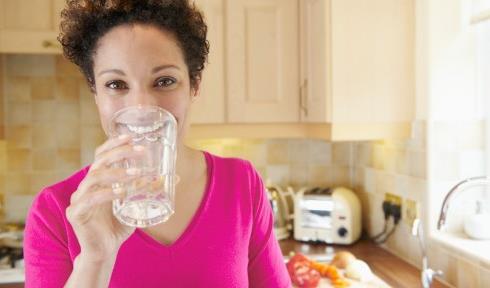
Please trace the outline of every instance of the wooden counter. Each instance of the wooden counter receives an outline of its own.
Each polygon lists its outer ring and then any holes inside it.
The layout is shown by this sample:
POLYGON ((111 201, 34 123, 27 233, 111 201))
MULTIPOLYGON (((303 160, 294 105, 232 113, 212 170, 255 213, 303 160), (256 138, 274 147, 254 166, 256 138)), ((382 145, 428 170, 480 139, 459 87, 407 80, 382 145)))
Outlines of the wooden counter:
MULTIPOLYGON (((308 248, 308 253, 315 254, 320 254, 325 253, 327 247, 331 247, 336 251, 346 250, 351 252, 358 258, 368 263, 374 273, 392 287, 397 288, 410 288, 421 287, 420 280, 420 270, 367 240, 360 241, 355 244, 347 246, 339 245, 313 244, 299 242, 290 239, 280 241, 280 245, 284 255, 288 255, 292 251, 302 251, 308 248)), ((0 288, 19 288, 24 287, 22 282, 17 284, 0 284, 0 288)), ((431 288, 446 288, 448 287, 435 280, 431 288)))
MULTIPOLYGON (((318 254, 325 253, 327 247, 331 247, 336 251, 340 251, 344 250, 352 253, 358 258, 368 263, 374 274, 391 286, 397 288, 410 288, 421 287, 420 274, 420 270, 382 248, 367 240, 362 240, 352 245, 345 246, 341 245, 312 244, 295 241, 291 239, 279 241, 283 255, 289 255, 290 252, 295 251, 301 252, 307 249, 307 253, 314 254, 318 254)), ((448 286, 444 285, 438 281, 434 281, 431 288, 447 288, 448 286)))

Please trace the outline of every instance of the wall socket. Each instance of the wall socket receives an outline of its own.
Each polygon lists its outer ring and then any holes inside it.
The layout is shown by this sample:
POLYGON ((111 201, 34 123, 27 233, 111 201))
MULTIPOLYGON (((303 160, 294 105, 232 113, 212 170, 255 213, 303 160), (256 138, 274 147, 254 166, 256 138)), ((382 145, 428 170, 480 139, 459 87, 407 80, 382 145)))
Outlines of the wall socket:
POLYGON ((403 218, 406 224, 410 227, 412 226, 415 219, 420 218, 420 208, 419 203, 413 200, 409 199, 405 199, 403 207, 403 218))
POLYGON ((385 201, 387 201, 394 205, 402 206, 402 198, 400 196, 390 193, 386 193, 385 196, 385 201))

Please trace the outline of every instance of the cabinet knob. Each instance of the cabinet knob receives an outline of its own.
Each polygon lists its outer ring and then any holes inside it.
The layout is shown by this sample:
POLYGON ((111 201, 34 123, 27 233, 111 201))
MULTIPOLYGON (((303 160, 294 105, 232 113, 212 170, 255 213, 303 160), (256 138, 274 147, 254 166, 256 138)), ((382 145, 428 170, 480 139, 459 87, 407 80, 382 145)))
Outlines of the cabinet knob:
POLYGON ((43 41, 42 42, 42 47, 45 48, 61 48, 61 44, 55 41, 45 40, 43 41))

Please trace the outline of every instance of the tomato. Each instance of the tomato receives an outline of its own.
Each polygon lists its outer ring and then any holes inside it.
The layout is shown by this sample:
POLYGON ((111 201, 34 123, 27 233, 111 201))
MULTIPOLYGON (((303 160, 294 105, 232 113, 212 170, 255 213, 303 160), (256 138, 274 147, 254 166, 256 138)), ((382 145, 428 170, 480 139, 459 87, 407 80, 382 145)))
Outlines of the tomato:
POLYGON ((312 268, 311 262, 308 258, 301 254, 297 253, 291 258, 287 264, 287 268, 292 281, 294 285, 298 287, 305 288, 312 288, 317 287, 321 277, 319 272, 312 268))

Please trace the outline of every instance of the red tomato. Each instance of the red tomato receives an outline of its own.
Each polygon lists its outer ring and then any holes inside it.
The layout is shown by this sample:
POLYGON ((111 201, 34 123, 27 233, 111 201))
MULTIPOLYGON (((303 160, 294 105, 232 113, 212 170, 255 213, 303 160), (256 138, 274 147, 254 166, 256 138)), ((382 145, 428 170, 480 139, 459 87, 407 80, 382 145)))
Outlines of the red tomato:
POLYGON ((312 288, 317 287, 321 277, 319 272, 315 270, 311 267, 311 262, 308 258, 301 254, 297 253, 291 258, 287 264, 287 268, 292 281, 294 285, 298 287, 305 288, 312 288))

